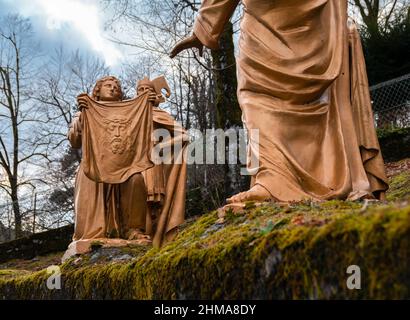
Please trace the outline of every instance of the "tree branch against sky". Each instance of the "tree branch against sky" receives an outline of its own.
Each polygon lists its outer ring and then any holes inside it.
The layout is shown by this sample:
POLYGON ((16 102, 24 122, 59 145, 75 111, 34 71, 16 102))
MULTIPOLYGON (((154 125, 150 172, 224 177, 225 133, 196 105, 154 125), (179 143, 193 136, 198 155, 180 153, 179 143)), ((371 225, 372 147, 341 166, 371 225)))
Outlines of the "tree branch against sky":
POLYGON ((408 0, 349 0, 349 4, 352 9, 357 9, 363 22, 366 27, 368 32, 374 36, 377 37, 382 33, 387 31, 391 22, 394 17, 395 13, 399 11, 409 7, 410 1, 408 0))
POLYGON ((23 121, 35 111, 30 103, 31 84, 36 82, 31 64, 36 55, 32 50, 36 49, 32 39, 31 26, 28 20, 15 16, 10 15, 3 19, 0 30, 0 112, 1 116, 0 121, 1 126, 0 141, 0 164, 6 177, 6 184, 1 185, 11 199, 14 216, 16 237, 22 236, 22 223, 23 213, 20 206, 19 198, 21 189, 25 184, 29 184, 27 177, 22 177, 22 167, 33 158, 40 159, 47 159, 47 154, 42 151, 38 144, 27 143, 30 139, 23 121), (27 181, 23 185, 22 180, 27 181))

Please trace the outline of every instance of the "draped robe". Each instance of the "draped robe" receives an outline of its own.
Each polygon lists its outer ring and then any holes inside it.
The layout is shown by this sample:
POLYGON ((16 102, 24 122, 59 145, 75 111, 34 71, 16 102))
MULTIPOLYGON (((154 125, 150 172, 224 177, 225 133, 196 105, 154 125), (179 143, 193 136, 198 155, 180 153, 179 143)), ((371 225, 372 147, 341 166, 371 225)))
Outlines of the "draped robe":
MULTIPOLYGON (((242 0, 244 8, 240 26, 239 53, 237 60, 238 94, 244 125, 249 131, 249 159, 259 156, 259 166, 247 167, 255 172, 252 177, 252 185, 259 184, 269 191, 273 199, 280 201, 343 199, 355 200, 368 195, 383 199, 388 186, 382 157, 374 126, 364 60, 359 37, 354 25, 348 25, 347 0, 242 0), (259 139, 259 150, 253 148, 259 139)), ((230 18, 240 0, 203 0, 194 25, 194 33, 205 46, 216 50, 225 24, 230 18)))
POLYGON ((146 229, 153 239, 153 245, 158 247, 174 239, 178 230, 178 226, 184 222, 186 191, 187 173, 186 154, 189 137, 185 129, 167 112, 157 107, 153 107, 153 126, 154 130, 161 129, 166 130, 169 134, 161 142, 155 141, 155 147, 160 143, 160 148, 165 152, 169 151, 169 161, 165 163, 156 163, 155 166, 143 172, 147 191, 148 212, 147 216, 146 229), (154 204, 158 209, 158 217, 152 214, 154 204))

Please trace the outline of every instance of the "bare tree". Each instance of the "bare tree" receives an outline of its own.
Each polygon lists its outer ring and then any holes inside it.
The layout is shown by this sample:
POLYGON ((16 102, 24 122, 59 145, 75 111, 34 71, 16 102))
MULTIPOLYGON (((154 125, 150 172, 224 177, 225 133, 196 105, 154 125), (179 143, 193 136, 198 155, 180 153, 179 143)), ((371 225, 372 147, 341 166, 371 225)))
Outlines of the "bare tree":
POLYGON ((91 94, 92 89, 97 80, 102 77, 109 74, 109 69, 100 59, 87 55, 83 55, 78 51, 71 53, 66 53, 63 47, 59 47, 43 67, 43 71, 38 81, 39 87, 33 98, 37 101, 39 109, 46 121, 43 125, 37 126, 37 130, 42 133, 44 141, 51 153, 59 156, 56 160, 60 159, 61 152, 57 153, 55 150, 67 149, 67 129, 74 115, 77 111, 76 98, 80 93, 87 93, 91 94))
POLYGON ((75 173, 81 159, 81 155, 79 149, 71 149, 68 143, 67 134, 68 128, 76 112, 78 112, 76 98, 81 93, 91 93, 96 81, 100 78, 109 74, 110 70, 101 60, 93 56, 82 54, 78 51, 66 53, 63 47, 59 47, 43 67, 43 71, 39 79, 39 88, 33 97, 37 103, 41 113, 47 121, 32 128, 42 134, 43 142, 47 148, 51 160, 43 169, 47 174, 46 180, 50 186, 47 193, 42 199, 42 205, 37 210, 39 227, 46 230, 72 221, 73 211, 73 196, 75 173))
POLYGON ((409 10, 409 6, 410 2, 409 0, 349 0, 349 5, 353 7, 357 8, 364 23, 366 27, 366 31, 373 37, 379 37, 381 33, 388 32, 390 22, 394 19, 397 12, 401 10, 409 10))
POLYGON ((29 21, 13 15, 3 18, 0 27, 0 155, 0 164, 5 178, 0 186, 10 198, 13 210, 15 234, 19 238, 22 234, 22 224, 23 212, 19 202, 20 190, 27 186, 33 186, 40 179, 21 174, 23 169, 27 169, 31 162, 37 159, 47 159, 47 153, 43 151, 40 143, 35 143, 39 140, 29 132, 29 123, 42 121, 31 98, 36 76, 32 63, 36 56, 37 49, 32 39, 32 30, 29 21))
POLYGON ((38 53, 38 48, 34 42, 30 22, 17 16, 9 16, 1 21, 0 36, 0 189, 9 199, 13 210, 15 237, 21 237, 25 228, 31 231, 36 229, 33 225, 37 221, 37 229, 43 229, 69 221, 72 214, 72 195, 75 171, 71 169, 79 164, 80 158, 78 151, 73 152, 68 148, 67 131, 76 110, 76 97, 79 93, 86 92, 90 93, 97 79, 109 73, 109 69, 99 59, 76 52, 67 55, 62 47, 45 61, 38 53))

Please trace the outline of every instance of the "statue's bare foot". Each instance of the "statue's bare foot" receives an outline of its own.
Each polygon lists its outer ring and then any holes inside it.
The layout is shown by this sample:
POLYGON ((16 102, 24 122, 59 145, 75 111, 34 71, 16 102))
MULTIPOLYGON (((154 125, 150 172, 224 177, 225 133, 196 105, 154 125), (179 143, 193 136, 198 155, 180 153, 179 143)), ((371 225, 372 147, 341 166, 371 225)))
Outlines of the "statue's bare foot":
POLYGON ((377 200, 369 191, 365 191, 355 191, 350 193, 348 197, 348 200, 351 201, 362 201, 369 200, 367 201, 377 200))
POLYGON ((255 184, 250 190, 243 192, 237 194, 227 199, 227 203, 234 203, 250 201, 262 201, 260 202, 272 200, 272 196, 270 194, 264 187, 258 184, 255 184))
POLYGON ((138 229, 132 229, 127 233, 128 239, 129 240, 135 240, 139 242, 141 242, 141 244, 150 243, 152 242, 151 237, 143 232, 142 230, 138 229))

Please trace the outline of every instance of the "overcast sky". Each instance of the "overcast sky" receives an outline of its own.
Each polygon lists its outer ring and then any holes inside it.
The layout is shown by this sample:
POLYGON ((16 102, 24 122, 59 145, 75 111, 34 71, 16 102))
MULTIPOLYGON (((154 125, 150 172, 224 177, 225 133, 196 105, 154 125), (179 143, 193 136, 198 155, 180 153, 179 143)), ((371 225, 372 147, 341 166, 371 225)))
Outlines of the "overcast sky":
POLYGON ((6 15, 12 13, 17 13, 31 20, 36 37, 45 51, 58 47, 63 43, 65 48, 69 50, 74 50, 79 49, 84 52, 92 53, 100 57, 110 66, 114 68, 119 65, 124 57, 123 50, 108 40, 104 30, 104 19, 106 15, 101 8, 98 0, 0 0, 0 15, 6 15))

